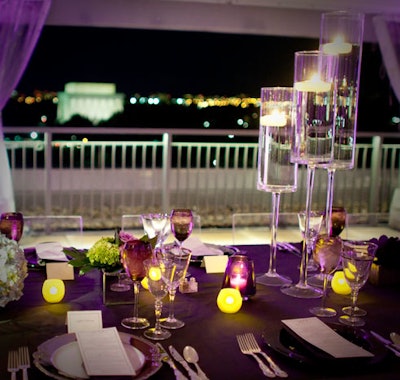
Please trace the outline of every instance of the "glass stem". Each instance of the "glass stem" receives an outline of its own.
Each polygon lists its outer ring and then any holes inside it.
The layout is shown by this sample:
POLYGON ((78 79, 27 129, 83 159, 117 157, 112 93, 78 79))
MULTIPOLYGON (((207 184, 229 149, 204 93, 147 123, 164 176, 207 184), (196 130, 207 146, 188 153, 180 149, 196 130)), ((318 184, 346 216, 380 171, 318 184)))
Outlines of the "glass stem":
POLYGON ((351 305, 350 316, 352 318, 354 318, 354 313, 357 307, 357 302, 359 290, 354 288, 351 294, 352 306, 351 305))
POLYGON ((307 165, 307 190, 306 207, 305 230, 305 237, 304 241, 303 246, 302 256, 300 264, 300 272, 299 285, 303 286, 307 286, 307 272, 308 256, 311 251, 312 253, 312 246, 311 239, 309 239, 310 231, 310 216, 312 200, 312 195, 314 183, 315 169, 315 165, 307 165))
POLYGON ((335 169, 331 168, 327 169, 328 175, 327 193, 326 204, 326 231, 329 236, 333 235, 332 234, 332 209, 333 203, 334 185, 335 169))
POLYGON ((137 281, 133 281, 134 300, 134 305, 133 316, 136 320, 138 317, 138 308, 139 290, 139 282, 137 281))
POLYGON ((326 273, 322 273, 323 279, 323 291, 321 303, 321 308, 324 309, 325 307, 327 291, 328 287, 327 288, 328 282, 328 275, 326 273))
POLYGON ((161 332, 160 319, 162 311, 162 307, 163 305, 161 300, 157 299, 155 301, 155 331, 157 332, 161 332))
POLYGON ((275 192, 272 195, 272 207, 273 211, 271 225, 271 245, 270 249, 271 249, 269 264, 269 268, 268 273, 271 274, 276 274, 276 261, 277 245, 277 241, 276 241, 278 225, 279 217, 280 194, 275 192))
POLYGON ((173 320, 175 319, 174 314, 174 301, 176 293, 176 289, 174 288, 169 291, 169 313, 168 318, 169 320, 173 320))

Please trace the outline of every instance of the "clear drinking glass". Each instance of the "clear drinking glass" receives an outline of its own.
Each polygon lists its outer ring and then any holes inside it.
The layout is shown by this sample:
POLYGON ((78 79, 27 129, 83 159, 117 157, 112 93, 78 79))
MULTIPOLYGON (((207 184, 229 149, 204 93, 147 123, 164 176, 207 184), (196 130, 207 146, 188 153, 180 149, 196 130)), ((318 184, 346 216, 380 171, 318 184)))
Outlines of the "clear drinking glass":
POLYGON ((332 273, 337 267, 340 260, 340 256, 342 249, 342 240, 338 237, 334 237, 327 235, 322 235, 318 237, 313 253, 315 262, 319 265, 321 273, 323 277, 323 292, 321 305, 310 309, 310 312, 315 315, 321 317, 331 317, 337 314, 335 309, 326 307, 325 304, 328 288, 328 275, 332 273))
POLYGON ((155 327, 145 330, 144 335, 146 337, 153 340, 165 340, 171 336, 170 332, 161 328, 160 321, 163 306, 162 299, 166 296, 167 292, 167 287, 161 274, 160 262, 157 258, 153 257, 153 258, 146 260, 143 262, 148 282, 148 288, 150 292, 155 298, 155 327))
POLYGON ((170 215, 170 219, 171 231, 175 237, 179 247, 180 252, 182 253, 182 245, 185 240, 189 237, 192 232, 193 228, 193 215, 191 209, 173 209, 170 215))
POLYGON ((291 163, 290 156, 292 137, 292 106, 293 88, 273 87, 271 88, 261 88, 261 95, 260 122, 258 157, 258 172, 257 189, 263 191, 272 193, 272 206, 271 239, 269 267, 267 272, 256 277, 256 282, 264 285, 273 286, 279 286, 292 283, 292 281, 289 277, 278 274, 276 267, 277 241, 276 241, 278 225, 280 197, 281 193, 293 192, 297 190, 297 164, 291 163))
POLYGON ((140 329, 148 327, 149 323, 147 319, 138 316, 138 304, 140 283, 146 275, 146 271, 143 262, 152 257, 152 248, 150 244, 141 240, 132 240, 125 243, 120 249, 122 263, 127 273, 133 281, 134 297, 134 308, 133 317, 124 318, 121 323, 124 327, 131 329, 140 329))
POLYGON ((326 207, 327 219, 327 231, 331 230, 330 225, 333 200, 335 170, 348 170, 354 167, 356 141, 358 106, 360 74, 364 27, 364 14, 345 11, 322 13, 320 36, 320 50, 338 56, 338 68, 335 80, 336 115, 333 159, 329 164, 324 163, 317 166, 327 168, 328 179, 326 207))
POLYGON ((191 255, 191 251, 183 247, 180 254, 175 254, 173 247, 169 250, 167 249, 163 251, 159 257, 162 277, 167 287, 169 296, 169 313, 167 318, 161 321, 161 326, 168 329, 177 329, 182 327, 186 324, 175 317, 174 308, 174 302, 176 294, 176 290, 180 284, 185 278, 190 261, 191 255))
POLYGON ((352 326, 362 326, 366 323, 364 320, 355 314, 358 309, 357 302, 359 292, 366 282, 370 273, 370 268, 374 258, 378 246, 374 243, 367 241, 344 241, 341 257, 345 279, 351 288, 351 293, 352 305, 341 309, 349 313, 349 315, 343 315, 338 319, 341 323, 352 326))
MULTIPOLYGON (((301 51, 295 53, 294 93, 293 100, 294 106, 293 115, 294 119, 293 138, 291 153, 292 162, 307 165, 307 186, 305 236, 309 235, 309 222, 312 203, 312 195, 314 184, 315 169, 317 164, 328 163, 333 159, 333 152, 334 124, 335 119, 334 108, 334 80, 337 68, 337 56, 317 51, 301 51)), ((321 297, 322 293, 320 289, 315 288, 307 284, 307 273, 308 249, 304 249, 300 265, 300 276, 298 284, 281 287, 282 292, 290 296, 301 298, 316 298, 321 297)))
POLYGON ((156 237, 157 237, 155 248, 162 248, 164 242, 168 236, 170 229, 170 219, 168 213, 149 213, 145 214, 141 214, 141 219, 145 233, 147 234, 150 239, 156 237))

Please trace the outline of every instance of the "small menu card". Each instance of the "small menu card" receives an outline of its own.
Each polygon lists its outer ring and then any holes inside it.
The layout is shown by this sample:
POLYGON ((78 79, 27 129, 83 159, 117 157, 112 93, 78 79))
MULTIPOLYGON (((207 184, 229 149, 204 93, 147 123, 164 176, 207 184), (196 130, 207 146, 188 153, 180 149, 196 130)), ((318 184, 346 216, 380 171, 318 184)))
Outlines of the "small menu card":
POLYGON ((301 338, 306 341, 336 358, 374 357, 373 354, 347 340, 340 335, 316 317, 311 317, 307 318, 303 318, 283 320, 281 321, 301 338))
POLYGON ((124 348, 116 327, 112 327, 99 330, 87 331, 81 331, 75 332, 86 372, 90 376, 135 376, 136 372, 131 363, 124 348))

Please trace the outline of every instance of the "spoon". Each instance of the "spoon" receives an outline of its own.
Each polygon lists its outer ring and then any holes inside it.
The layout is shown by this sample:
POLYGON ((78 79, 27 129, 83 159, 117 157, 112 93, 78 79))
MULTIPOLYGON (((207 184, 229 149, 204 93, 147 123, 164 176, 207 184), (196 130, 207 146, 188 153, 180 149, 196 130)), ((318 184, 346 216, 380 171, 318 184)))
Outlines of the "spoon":
POLYGON ((202 380, 209 380, 205 373, 201 370, 200 366, 197 364, 199 360, 199 356, 196 350, 191 346, 185 346, 183 351, 183 355, 186 361, 195 365, 198 375, 202 380))
POLYGON ((391 332, 390 335, 390 337, 392 341, 395 345, 400 346, 400 334, 399 334, 395 332, 391 332))

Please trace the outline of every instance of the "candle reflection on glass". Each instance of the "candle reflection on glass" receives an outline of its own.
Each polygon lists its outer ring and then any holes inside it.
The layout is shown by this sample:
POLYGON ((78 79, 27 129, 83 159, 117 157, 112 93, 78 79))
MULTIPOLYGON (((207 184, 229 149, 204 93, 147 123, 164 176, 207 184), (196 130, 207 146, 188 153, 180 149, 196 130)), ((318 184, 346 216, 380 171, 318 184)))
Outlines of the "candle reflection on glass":
POLYGON ((348 295, 351 293, 351 289, 346 280, 344 276, 344 272, 342 271, 337 271, 333 276, 331 282, 331 286, 333 291, 337 294, 344 295, 348 295))

